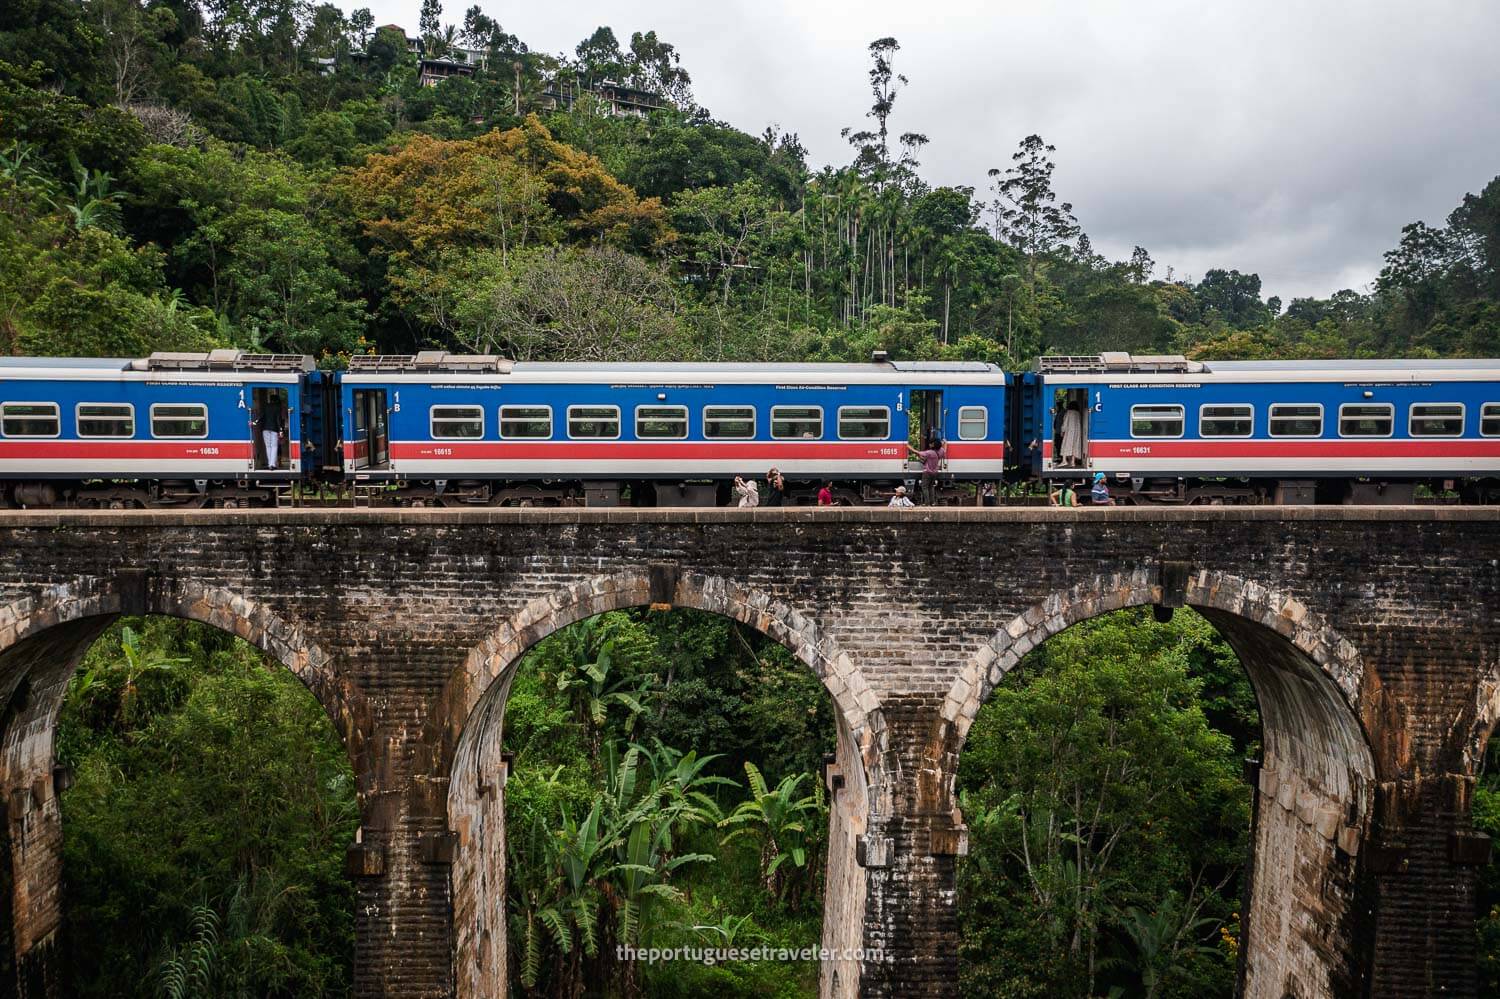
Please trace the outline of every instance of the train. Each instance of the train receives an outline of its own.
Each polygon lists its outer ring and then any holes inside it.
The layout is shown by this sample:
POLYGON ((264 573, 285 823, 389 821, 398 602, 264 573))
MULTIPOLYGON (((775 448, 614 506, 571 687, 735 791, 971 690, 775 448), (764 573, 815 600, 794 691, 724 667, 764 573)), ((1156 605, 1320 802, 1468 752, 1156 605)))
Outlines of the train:
POLYGON ((1174 355, 1047 356, 1028 371, 1009 372, 983 362, 892 360, 879 352, 865 364, 681 363, 542 363, 438 351, 354 357, 346 370, 319 370, 311 357, 220 350, 130 359, 0 357, 0 506, 26 508, 219 508, 327 503, 414 506, 712 506, 729 504, 735 476, 762 478, 774 466, 787 479, 786 503, 811 504, 827 482, 839 505, 882 504, 921 474, 911 450, 939 441, 944 456, 934 499, 944 503, 1036 502, 1060 483, 1106 478, 1116 503, 1150 505, 1500 502, 1500 360, 1197 361, 1174 355))

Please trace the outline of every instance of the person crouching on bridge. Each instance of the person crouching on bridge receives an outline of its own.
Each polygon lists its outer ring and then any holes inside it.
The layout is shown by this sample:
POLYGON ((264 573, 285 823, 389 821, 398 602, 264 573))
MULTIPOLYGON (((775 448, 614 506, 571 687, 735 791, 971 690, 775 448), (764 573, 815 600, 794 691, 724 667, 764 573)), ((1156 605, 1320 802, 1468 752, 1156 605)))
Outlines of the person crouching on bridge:
POLYGON ((911 508, 915 505, 911 499, 907 496, 906 487, 903 485, 896 487, 894 495, 890 499, 888 506, 894 508, 911 508))

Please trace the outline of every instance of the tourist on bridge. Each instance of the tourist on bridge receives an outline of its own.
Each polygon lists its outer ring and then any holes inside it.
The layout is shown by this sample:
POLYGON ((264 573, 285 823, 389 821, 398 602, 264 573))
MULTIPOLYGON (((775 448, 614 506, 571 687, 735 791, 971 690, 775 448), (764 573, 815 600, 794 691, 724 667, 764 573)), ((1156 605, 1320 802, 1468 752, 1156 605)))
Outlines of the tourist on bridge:
POLYGON ((1095 472, 1091 493, 1091 501, 1093 505, 1106 506, 1111 506, 1115 505, 1108 488, 1104 472, 1095 472))
POLYGON ((758 485, 754 479, 747 480, 739 476, 734 479, 733 492, 737 499, 737 505, 742 508, 752 508, 759 506, 759 496, 758 485))
POLYGON ((1065 481, 1049 492, 1049 502, 1051 506, 1072 508, 1077 506, 1077 495, 1071 484, 1065 481))
POLYGON ((915 505, 911 499, 907 496, 906 487, 903 485, 896 487, 894 495, 890 499, 888 506, 894 508, 911 508, 915 505))
POLYGON ((784 478, 777 468, 772 467, 766 475, 767 489, 765 505, 775 507, 783 505, 786 487, 784 478))
POLYGON ((834 505, 834 501, 832 489, 834 483, 830 480, 824 482, 817 495, 817 505, 821 507, 830 507, 834 505))

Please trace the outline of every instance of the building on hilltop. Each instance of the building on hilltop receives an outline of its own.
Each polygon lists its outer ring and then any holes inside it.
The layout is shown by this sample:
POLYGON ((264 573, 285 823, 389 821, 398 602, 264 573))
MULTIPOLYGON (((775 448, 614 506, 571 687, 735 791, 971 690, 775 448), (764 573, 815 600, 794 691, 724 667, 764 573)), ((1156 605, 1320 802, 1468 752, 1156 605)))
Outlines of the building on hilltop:
POLYGON ((607 80, 586 84, 580 79, 568 80, 558 77, 542 92, 542 106, 547 109, 569 111, 585 95, 591 95, 604 103, 612 116, 645 118, 653 111, 670 109, 673 105, 663 97, 650 91, 607 80))

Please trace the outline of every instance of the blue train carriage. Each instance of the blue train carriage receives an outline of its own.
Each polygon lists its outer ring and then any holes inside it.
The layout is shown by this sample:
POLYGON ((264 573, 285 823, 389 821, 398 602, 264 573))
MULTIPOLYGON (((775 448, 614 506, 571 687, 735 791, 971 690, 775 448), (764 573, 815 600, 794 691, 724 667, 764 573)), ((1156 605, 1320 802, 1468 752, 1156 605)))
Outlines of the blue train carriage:
POLYGON ((311 358, 221 350, 208 353, 158 353, 144 359, 0 358, 0 503, 29 507, 68 506, 115 509, 164 506, 233 506, 270 503, 302 475, 301 414, 303 379, 312 366, 311 358), (274 455, 269 455, 262 425, 280 430, 274 455))
POLYGON ((878 502, 912 473, 906 445, 938 431, 948 443, 949 481, 998 479, 1003 475, 1005 374, 991 365, 973 363, 771 364, 642 363, 616 364, 514 362, 495 357, 426 352, 412 356, 358 356, 339 378, 342 469, 352 483, 385 484, 383 499, 408 504, 619 504, 714 505, 726 502, 734 475, 762 477, 775 466, 788 478, 794 502, 812 502, 822 480, 833 479, 841 502, 878 502))
POLYGON ((1102 470, 1115 484, 1116 501, 1172 503, 1410 503, 1419 485, 1460 492, 1471 501, 1493 501, 1500 467, 1500 360, 1361 360, 1197 362, 1174 356, 1137 357, 1106 353, 1095 357, 1047 357, 1025 378, 1031 421, 1039 430, 1030 458, 1034 471, 1045 479, 1080 478, 1102 470), (1069 408, 1081 413, 1082 453, 1065 442, 1069 408))

